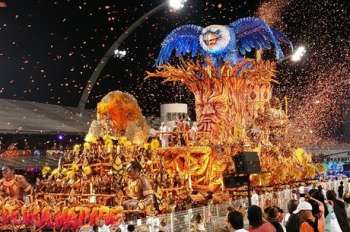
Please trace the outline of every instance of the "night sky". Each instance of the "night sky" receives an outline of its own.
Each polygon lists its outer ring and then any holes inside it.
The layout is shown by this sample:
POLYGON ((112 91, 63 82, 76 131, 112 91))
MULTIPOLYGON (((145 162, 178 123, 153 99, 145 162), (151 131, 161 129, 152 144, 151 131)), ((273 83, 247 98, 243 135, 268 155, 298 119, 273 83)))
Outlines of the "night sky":
MULTIPOLYGON (((112 90, 123 90, 135 95, 146 115, 158 114, 160 103, 179 101, 193 104, 193 98, 183 87, 165 86, 158 80, 144 80, 145 70, 154 70, 154 60, 159 51, 160 43, 171 30, 180 25, 191 23, 203 26, 214 24, 227 24, 241 17, 259 15, 261 4, 271 3, 273 7, 267 7, 263 14, 276 17, 276 26, 290 37, 295 45, 302 44, 307 47, 307 54, 304 60, 298 64, 287 62, 280 64, 278 78, 280 83, 275 89, 275 93, 279 96, 287 95, 291 100, 291 107, 305 103, 305 97, 311 92, 310 87, 320 80, 323 74, 331 72, 332 68, 339 65, 342 69, 341 78, 349 78, 349 4, 344 0, 324 0, 318 1, 310 0, 232 1, 189 0, 184 9, 175 13, 165 9, 150 18, 125 41, 120 48, 129 51, 124 59, 110 59, 90 97, 88 107, 93 109, 100 98, 112 90)), ((1 69, 0 86, 0 98, 7 98, 28 100, 73 106, 77 106, 83 89, 99 60, 123 31, 142 15, 164 0, 122 0, 101 0, 97 1, 79 0, 7 0, 7 8, 0 8, 0 65, 1 69)), ((329 107, 340 105, 336 110, 342 113, 347 102, 347 89, 340 93, 333 93, 340 102, 332 102, 329 107)), ((326 86, 333 83, 322 83, 326 86)), ((295 112, 299 109, 295 106, 295 112)))

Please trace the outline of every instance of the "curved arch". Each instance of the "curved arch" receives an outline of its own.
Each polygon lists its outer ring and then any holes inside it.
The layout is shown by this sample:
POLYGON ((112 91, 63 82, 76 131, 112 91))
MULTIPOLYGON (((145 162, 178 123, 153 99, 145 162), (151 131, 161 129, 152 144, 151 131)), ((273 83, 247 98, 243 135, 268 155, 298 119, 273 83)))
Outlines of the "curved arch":
POLYGON ((109 60, 114 54, 114 50, 118 49, 119 47, 126 38, 137 28, 147 19, 154 14, 167 5, 166 1, 152 9, 141 17, 136 21, 122 34, 118 37, 118 38, 112 45, 101 59, 88 81, 84 89, 81 97, 79 103, 78 108, 81 112, 84 110, 91 92, 95 84, 103 69, 106 65, 109 60))

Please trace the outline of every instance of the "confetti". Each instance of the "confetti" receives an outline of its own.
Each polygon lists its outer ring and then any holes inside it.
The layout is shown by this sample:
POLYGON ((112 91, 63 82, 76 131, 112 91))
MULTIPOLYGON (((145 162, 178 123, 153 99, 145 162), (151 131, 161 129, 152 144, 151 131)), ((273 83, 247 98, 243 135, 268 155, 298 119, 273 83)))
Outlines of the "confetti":
MULTIPOLYGON (((222 24, 226 25, 238 18, 249 16, 259 16, 286 34, 296 46, 305 45, 307 53, 299 63, 293 63, 288 60, 278 65, 278 85, 274 87, 275 94, 281 98, 288 96, 290 119, 294 122, 291 131, 305 130, 306 140, 315 143, 344 140, 344 123, 348 101, 348 90, 350 46, 348 41, 349 27, 346 20, 349 14, 349 9, 343 0, 325 0, 321 1, 303 0, 226 1, 187 1, 184 8, 177 12, 170 12, 165 7, 150 17, 125 40, 118 49, 127 51, 127 55, 122 59, 111 58, 102 72, 90 95, 88 107, 95 108, 98 101, 110 90, 119 90, 134 93, 145 115, 159 115, 159 104, 179 101, 189 104, 191 118, 195 119, 193 95, 182 86, 175 86, 162 83, 158 80, 144 80, 146 70, 154 70, 154 61, 159 51, 161 41, 173 29, 181 25, 192 23, 198 25, 222 24)), ((10 2, 0 1, 0 7, 4 7, 0 29, 1 38, 0 45, 0 59, 2 70, 0 82, 0 97, 22 99, 72 106, 77 106, 82 92, 95 68, 109 48, 124 31, 141 16, 156 6, 159 1, 88 1, 84 0, 34 1, 13 0, 10 2)), ((285 50, 286 56, 292 52, 285 50)))

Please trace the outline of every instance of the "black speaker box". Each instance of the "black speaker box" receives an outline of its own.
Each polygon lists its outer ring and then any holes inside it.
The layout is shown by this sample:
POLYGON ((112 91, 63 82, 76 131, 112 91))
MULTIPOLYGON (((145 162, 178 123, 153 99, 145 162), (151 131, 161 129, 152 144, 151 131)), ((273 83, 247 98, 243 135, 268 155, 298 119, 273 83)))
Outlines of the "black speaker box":
POLYGON ((350 163, 345 163, 347 164, 343 164, 343 171, 350 171, 350 163))
POLYGON ((242 152, 237 155, 233 157, 233 160, 235 165, 236 173, 245 174, 261 173, 261 167, 259 157, 257 153, 255 152, 242 152))
POLYGON ((224 176, 223 177, 223 181, 225 188, 235 188, 243 186, 246 186, 248 183, 248 176, 244 176, 230 175, 226 175, 224 176))

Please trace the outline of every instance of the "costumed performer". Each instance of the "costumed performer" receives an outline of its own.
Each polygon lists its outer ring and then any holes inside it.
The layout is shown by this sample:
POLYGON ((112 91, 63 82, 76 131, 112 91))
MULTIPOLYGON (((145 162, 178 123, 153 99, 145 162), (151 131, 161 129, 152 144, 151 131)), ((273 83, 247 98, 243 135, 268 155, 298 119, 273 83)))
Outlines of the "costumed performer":
POLYGON ((267 116, 269 123, 270 134, 269 139, 271 143, 275 144, 283 139, 286 131, 287 121, 288 123, 288 118, 286 114, 281 108, 280 104, 280 100, 276 97, 275 97, 270 100, 270 106, 268 110, 267 111, 267 116))
POLYGON ((129 165, 127 169, 128 177, 131 181, 128 182, 127 192, 127 196, 128 200, 124 201, 123 204, 124 208, 128 210, 144 210, 153 208, 154 204, 154 193, 151 185, 149 180, 141 173, 142 167, 138 161, 132 161, 129 165))
POLYGON ((159 137, 161 141, 162 148, 164 148, 168 147, 169 143, 170 128, 163 122, 162 121, 160 128, 159 127, 160 132, 160 136, 159 137))
POLYGON ((29 184, 24 176, 15 174, 13 169, 9 167, 5 166, 3 167, 2 168, 2 174, 3 178, 1 179, 0 180, 0 195, 4 196, 5 197, 10 197, 19 200, 24 201, 26 196, 27 195, 31 195, 33 190, 31 185, 29 184))

